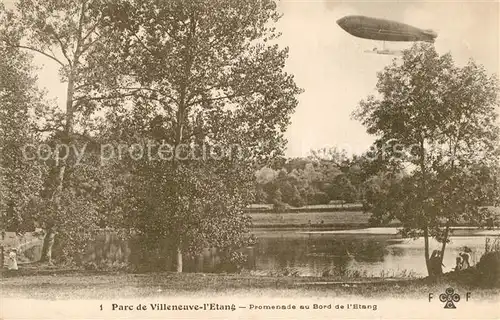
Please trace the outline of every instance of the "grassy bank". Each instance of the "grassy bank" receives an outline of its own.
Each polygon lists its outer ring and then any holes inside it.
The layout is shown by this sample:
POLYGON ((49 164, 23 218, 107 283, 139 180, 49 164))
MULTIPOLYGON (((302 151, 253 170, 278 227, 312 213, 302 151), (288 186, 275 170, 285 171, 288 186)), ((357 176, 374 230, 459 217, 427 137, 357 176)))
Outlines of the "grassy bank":
POLYGON ((313 205, 308 205, 300 207, 294 207, 286 205, 277 211, 272 204, 256 204, 248 206, 245 210, 248 213, 268 213, 285 212, 289 213, 304 212, 328 212, 351 211, 362 211, 364 205, 358 203, 353 204, 335 204, 313 205))
POLYGON ((411 280, 391 279, 350 279, 310 277, 276 277, 264 276, 213 274, 189 274, 165 273, 133 274, 104 272, 58 271, 51 271, 45 274, 8 276, 4 274, 0 279, 3 297, 17 298, 28 297, 38 299, 100 299, 144 297, 163 295, 169 296, 195 294, 199 295, 217 293, 239 292, 256 296, 273 292, 289 295, 297 294, 347 297, 345 296, 380 297, 418 298, 427 297, 427 292, 437 292, 448 286, 452 286, 458 290, 475 292, 475 296, 482 296, 486 299, 494 299, 500 295, 500 288, 478 288, 448 280, 432 283, 424 279, 411 280))
MULTIPOLYGON (((347 228, 362 228, 370 226, 369 221, 371 214, 360 211, 339 211, 335 212, 327 211, 323 211, 319 212, 297 212, 275 213, 249 213, 249 215, 252 219, 253 227, 260 228, 280 228, 284 227, 293 228, 347 228)), ((397 226, 396 222, 390 226, 397 226)))
MULTIPOLYGON (((307 210, 296 210, 279 213, 270 211, 260 212, 246 212, 252 219, 253 227, 258 228, 312 228, 335 229, 343 229, 366 228, 372 226, 369 221, 371 214, 357 209, 351 209, 337 210, 325 209, 319 210, 317 205, 313 211, 307 210)), ((402 225, 398 220, 394 220, 390 223, 379 227, 396 227, 402 225)), ((500 220, 500 208, 493 208, 493 213, 499 216, 494 219, 500 220)), ((468 227, 470 226, 467 222, 456 223, 455 227, 468 227)), ((496 222, 495 225, 500 227, 500 222, 496 222)))

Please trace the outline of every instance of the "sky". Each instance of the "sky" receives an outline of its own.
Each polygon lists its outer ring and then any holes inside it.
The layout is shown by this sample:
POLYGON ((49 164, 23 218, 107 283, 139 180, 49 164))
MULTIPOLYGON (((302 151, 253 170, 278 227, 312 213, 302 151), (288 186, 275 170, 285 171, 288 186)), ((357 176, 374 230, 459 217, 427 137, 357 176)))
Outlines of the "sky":
MULTIPOLYGON (((381 46, 380 42, 353 37, 338 26, 335 21, 344 16, 356 14, 400 21, 421 28, 435 30, 438 34, 435 44, 436 50, 441 54, 451 52, 457 65, 463 65, 471 58, 484 65, 489 73, 499 73, 499 2, 434 1, 430 2, 386 1, 320 1, 304 0, 300 1, 282 0, 280 6, 283 16, 279 24, 279 29, 283 34, 280 42, 290 48, 290 54, 286 71, 295 74, 296 83, 306 91, 299 97, 299 103, 287 133, 288 145, 287 156, 304 156, 312 149, 335 146, 346 149, 347 153, 360 153, 366 150, 374 140, 359 122, 351 119, 351 114, 355 109, 360 100, 375 92, 376 74, 392 61, 393 56, 372 54, 363 52, 381 46)), ((410 47, 412 43, 394 43, 386 42, 386 49, 401 49, 410 47)))
MULTIPOLYGON (((299 104, 291 120, 291 124, 286 133, 288 142, 286 155, 292 157, 306 156, 311 150, 326 147, 339 147, 350 153, 360 153, 368 149, 374 140, 359 122, 350 118, 360 100, 375 92, 376 74, 392 61, 393 56, 372 54, 363 52, 381 46, 380 42, 352 37, 338 26, 335 21, 346 15, 357 14, 400 21, 421 28, 434 30, 439 34, 434 45, 440 54, 451 52, 457 65, 464 65, 470 57, 484 65, 489 73, 499 73, 499 40, 500 34, 499 14, 500 2, 496 1, 407 1, 394 1, 286 0, 280 0, 278 8, 283 15, 276 28, 283 33, 278 44, 289 47, 290 52, 285 71, 294 75, 298 85, 305 90, 299 97, 299 104)), ((57 99, 59 105, 63 106, 66 85, 59 82, 57 65, 46 58, 37 57, 35 61, 41 68, 39 72, 39 84, 48 90, 48 98, 57 99)), ((411 43, 388 43, 386 49, 402 49, 410 47, 411 43)), ((9 5, 13 0, 3 0, 9 5)))

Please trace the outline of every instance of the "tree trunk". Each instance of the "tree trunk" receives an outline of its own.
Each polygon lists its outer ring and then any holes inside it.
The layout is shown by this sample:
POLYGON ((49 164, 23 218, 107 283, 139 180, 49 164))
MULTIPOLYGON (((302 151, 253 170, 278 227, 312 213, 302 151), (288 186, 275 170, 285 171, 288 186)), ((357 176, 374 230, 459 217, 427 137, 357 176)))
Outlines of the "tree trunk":
POLYGON ((432 271, 430 260, 429 251, 429 240, 428 229, 426 226, 424 229, 424 250, 426 266, 428 273, 429 276, 432 276, 433 272, 432 271))
MULTIPOLYGON (((178 109, 176 115, 177 124, 175 142, 175 153, 173 159, 173 167, 175 171, 178 165, 177 152, 177 148, 183 141, 183 129, 185 124, 186 110, 188 108, 187 103, 187 91, 189 83, 189 79, 194 58, 192 51, 192 44, 191 42, 196 30, 196 23, 194 18, 194 14, 191 14, 191 24, 186 45, 187 51, 186 53, 187 57, 187 62, 185 66, 185 79, 181 82, 178 109)), ((182 235, 180 234, 181 239, 178 244, 176 251, 177 260, 176 267, 176 272, 183 273, 183 264, 182 241, 182 235)))
MULTIPOLYGON (((426 265, 429 277, 434 277, 436 274, 436 265, 435 261, 434 254, 430 257, 429 252, 429 229, 428 222, 426 222, 423 229, 424 237, 424 250, 426 265)), ((422 173, 421 198, 422 202, 427 200, 426 177, 425 154, 425 139, 421 134, 420 145, 420 154, 419 165, 422 173)), ((425 209, 425 205, 423 208, 424 212, 423 213, 426 220, 427 220, 425 209)))
POLYGON ((177 257, 176 268, 176 272, 181 273, 183 272, 183 257, 181 245, 180 243, 177 247, 177 257))
POLYGON ((68 140, 73 132, 74 118, 73 107, 74 85, 74 81, 73 74, 69 75, 67 91, 66 112, 66 131, 68 140))
POLYGON ((444 251, 445 253, 446 244, 449 236, 449 232, 450 228, 448 223, 446 226, 446 227, 444 236, 441 251, 440 260, 441 265, 443 265, 444 251))
MULTIPOLYGON (((74 123, 73 103, 74 89, 74 82, 73 71, 68 78, 66 109, 66 121, 64 143, 68 144, 68 152, 71 152, 72 148, 70 146, 74 123)), ((55 239, 56 233, 54 229, 56 226, 52 226, 47 229, 47 233, 44 239, 42 250, 41 262, 48 262, 52 265, 52 249, 55 239)), ((64 179, 67 165, 64 160, 59 169, 58 181, 58 185, 53 195, 52 199, 55 200, 59 197, 63 187, 64 179)), ((71 154, 65 155, 66 159, 70 158, 71 154)))
POLYGON ((47 233, 44 238, 41 257, 40 262, 47 262, 52 265, 52 250, 55 239, 55 237, 56 233, 53 227, 49 228, 48 227, 47 233))
POLYGON ((434 250, 432 254, 429 259, 429 239, 428 230, 427 226, 424 230, 425 252, 427 268, 429 277, 434 278, 440 277, 443 273, 442 266, 443 256, 446 245, 446 239, 448 238, 449 230, 449 226, 446 226, 445 237, 441 250, 442 251, 434 250))

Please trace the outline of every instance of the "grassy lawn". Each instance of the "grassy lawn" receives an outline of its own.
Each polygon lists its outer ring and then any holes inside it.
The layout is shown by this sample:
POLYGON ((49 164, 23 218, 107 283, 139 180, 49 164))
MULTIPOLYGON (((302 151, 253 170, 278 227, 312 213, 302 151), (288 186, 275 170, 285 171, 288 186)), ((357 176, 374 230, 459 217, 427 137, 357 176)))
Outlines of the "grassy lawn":
POLYGON ((307 226, 310 220, 312 225, 337 226, 354 226, 359 227, 368 226, 370 214, 359 211, 340 211, 338 212, 305 212, 283 213, 250 213, 254 227, 292 226, 307 226))
POLYGON ((486 299, 497 299, 500 294, 500 288, 480 289, 454 283, 450 280, 436 283, 430 283, 422 279, 417 280, 385 279, 354 279, 346 280, 331 278, 301 277, 279 277, 240 275, 187 273, 183 274, 169 273, 129 274, 125 273, 66 271, 48 271, 34 275, 12 275, 4 274, 0 279, 3 298, 65 299, 104 299, 160 296, 193 295, 200 295, 216 293, 241 293, 256 296, 270 294, 284 296, 292 296, 296 295, 307 296, 333 296, 344 297, 348 296, 375 297, 383 297, 414 298, 426 296, 428 292, 437 292, 448 286, 453 286, 456 290, 469 291, 474 291, 476 296, 480 296, 486 299))

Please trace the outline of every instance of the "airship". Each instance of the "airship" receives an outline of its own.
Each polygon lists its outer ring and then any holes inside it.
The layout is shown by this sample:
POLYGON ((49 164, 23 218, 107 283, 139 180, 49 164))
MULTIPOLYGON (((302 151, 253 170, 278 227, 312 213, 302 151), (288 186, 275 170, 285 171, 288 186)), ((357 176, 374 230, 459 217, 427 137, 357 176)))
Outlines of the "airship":
MULTIPOLYGON (((400 22, 377 18, 355 15, 347 16, 337 20, 337 23, 341 28, 350 34, 359 38, 382 41, 413 42, 420 41, 432 43, 433 44, 438 34, 434 31, 429 29, 422 29, 400 22)), ((390 53, 390 51, 386 50, 379 51, 374 48, 375 53, 390 53)))

